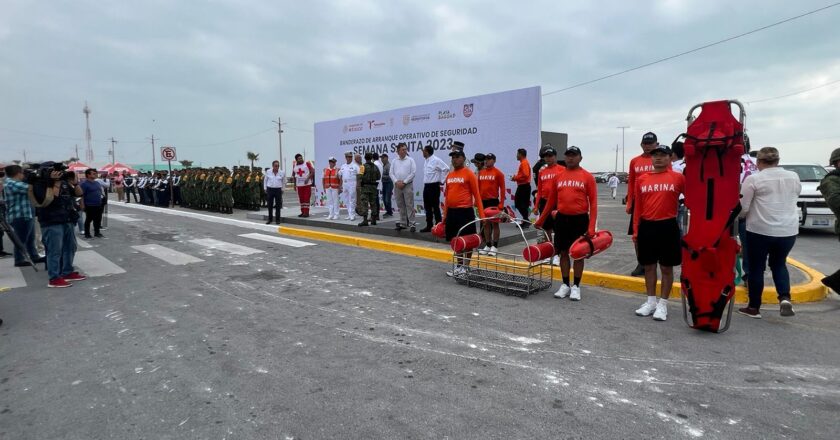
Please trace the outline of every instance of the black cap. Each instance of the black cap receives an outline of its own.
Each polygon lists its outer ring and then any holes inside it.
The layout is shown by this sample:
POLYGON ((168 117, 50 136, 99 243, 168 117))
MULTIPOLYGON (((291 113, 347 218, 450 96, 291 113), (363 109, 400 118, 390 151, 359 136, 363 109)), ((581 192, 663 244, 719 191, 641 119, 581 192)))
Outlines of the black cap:
POLYGON ((454 141, 451 146, 451 150, 459 150, 463 151, 465 145, 463 142, 459 141, 454 141))
POLYGON ((486 156, 482 153, 476 153, 471 161, 472 162, 482 162, 486 160, 486 156))
POLYGON ((556 156, 556 150, 552 147, 544 147, 540 153, 540 157, 545 157, 543 156, 551 155, 556 156))
POLYGON ((487 153, 486 155, 485 153, 485 159, 494 159, 495 161, 496 157, 495 154, 491 153, 487 153))
POLYGON ((465 153, 462 150, 453 148, 451 152, 449 154, 450 157, 461 156, 461 157, 465 157, 465 153))
POLYGON ((643 144, 652 144, 657 142, 657 135, 651 132, 648 132, 643 135, 641 142, 643 144))
POLYGON ((650 155, 659 152, 669 155, 672 153, 672 149, 665 145, 659 144, 650 151, 650 155))
POLYGON ((577 154, 575 155, 580 155, 582 154, 580 149, 576 146, 569 146, 564 153, 564 155, 572 155, 577 154))

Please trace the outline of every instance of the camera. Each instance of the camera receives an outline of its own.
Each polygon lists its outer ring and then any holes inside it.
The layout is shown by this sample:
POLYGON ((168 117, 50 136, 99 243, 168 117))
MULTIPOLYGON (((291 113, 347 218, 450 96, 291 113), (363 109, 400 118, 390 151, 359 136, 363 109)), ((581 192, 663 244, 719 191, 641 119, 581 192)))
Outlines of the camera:
POLYGON ((57 171, 61 172, 61 176, 59 176, 58 180, 67 180, 67 169, 66 165, 60 162, 43 162, 45 163, 31 165, 30 168, 24 170, 25 177, 24 181, 31 185, 44 184, 51 184, 54 180, 51 175, 53 172, 57 171))

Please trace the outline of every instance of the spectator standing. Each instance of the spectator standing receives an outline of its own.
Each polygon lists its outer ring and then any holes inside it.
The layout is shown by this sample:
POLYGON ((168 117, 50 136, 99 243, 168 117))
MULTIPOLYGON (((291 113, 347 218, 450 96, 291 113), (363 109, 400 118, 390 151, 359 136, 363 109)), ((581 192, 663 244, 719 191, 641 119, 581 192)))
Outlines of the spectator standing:
POLYGON ((114 187, 118 197, 118 201, 122 202, 124 198, 124 190, 125 192, 124 183, 124 175, 116 173, 114 173, 113 181, 114 187))
POLYGON ((413 183, 416 172, 416 164, 413 158, 408 155, 408 146, 404 143, 399 143, 397 147, 398 158, 392 163, 390 171, 390 176, 395 185, 395 194, 397 202, 397 207, 400 211, 400 216, 401 220, 396 226, 396 230, 410 228, 410 232, 415 232, 416 228, 414 204, 414 194, 413 183))
POLYGON ((647 300, 635 313, 639 316, 653 316, 654 320, 663 321, 667 320, 667 306, 673 283, 673 267, 681 265, 681 234, 677 220, 680 195, 684 193, 685 179, 682 173, 667 169, 671 158, 671 149, 663 145, 658 145, 651 151, 653 171, 640 177, 636 185, 633 238, 638 248, 638 262, 644 267, 647 300), (662 275, 661 292, 659 302, 656 298, 657 264, 662 275))
POLYGON ((353 161, 353 152, 348 150, 345 154, 346 163, 341 166, 338 173, 340 182, 339 195, 343 194, 348 212, 347 220, 353 221, 356 217, 355 208, 356 210, 356 184, 359 172, 359 167, 353 161))
POLYGON ((612 199, 616 199, 618 186, 620 182, 618 177, 614 174, 611 174, 609 179, 608 182, 608 187, 609 187, 611 191, 611 195, 612 199))
POLYGON ((393 216, 392 200, 394 184, 390 177, 390 171, 391 165, 389 161, 389 157, 387 154, 383 153, 380 157, 382 165, 381 180, 382 192, 383 206, 385 210, 384 218, 393 216))
POLYGON ((104 207, 103 200, 102 187, 96 178, 96 170, 91 168, 85 171, 85 179, 80 185, 82 192, 82 200, 81 207, 85 213, 85 221, 84 226, 85 238, 91 239, 90 226, 93 222, 95 237, 104 238, 101 232, 101 224, 104 207))
MULTIPOLYGON (((4 191, 5 169, 4 165, 0 164, 0 221, 5 221, 6 209, 4 191)), ((12 254, 10 254, 4 250, 3 238, 4 234, 3 229, 0 229, 0 258, 5 258, 12 254)))
POLYGON ((778 167, 779 153, 775 147, 764 147, 758 152, 757 159, 758 173, 747 176, 741 188, 741 198, 742 214, 746 219, 746 240, 750 255, 749 262, 748 282, 749 305, 737 311, 742 314, 754 318, 761 318, 760 310, 764 285, 764 272, 769 261, 772 277, 777 291, 781 316, 793 316, 794 312, 790 300, 790 282, 786 262, 787 257, 794 245, 799 229, 799 224, 796 203, 801 191, 801 184, 797 173, 778 167))
POLYGON ((305 162, 302 154, 295 154, 295 164, 293 168, 293 176, 295 179, 296 188, 299 198, 301 213, 297 216, 305 218, 309 217, 311 193, 313 188, 314 176, 314 169, 311 163, 305 162))
POLYGON ((126 197, 125 203, 131 203, 131 196, 134 195, 134 202, 138 204, 138 198, 136 190, 137 179, 129 174, 124 173, 124 183, 125 199, 126 197))
MULTIPOLYGON (((747 242, 747 235, 746 222, 742 219, 738 223, 738 233, 741 246, 740 254, 742 270, 743 274, 742 279, 745 286, 749 287, 749 256, 747 242)), ((751 175, 757 173, 758 171, 755 159, 749 152, 745 152, 741 158, 741 164, 740 185, 743 186, 745 179, 751 175)), ((745 134, 745 145, 747 150, 749 150, 749 139, 745 134)))
POLYGON ((25 248, 14 247, 14 266, 19 267, 32 265, 26 259, 27 252, 34 263, 46 261, 38 255, 35 243, 35 226, 33 216, 33 208, 29 198, 30 185, 24 182, 22 168, 18 165, 10 165, 5 167, 4 192, 7 210, 6 219, 25 248))
MULTIPOLYGON (((527 221, 530 217, 529 213, 531 188, 530 182, 531 178, 531 169, 527 157, 527 150, 521 147, 517 151, 516 157, 519 162, 519 166, 516 174, 510 178, 515 182, 517 186, 514 196, 514 204, 522 219, 527 221)), ((522 223, 522 228, 528 228, 531 223, 522 223)))
POLYGON ((425 159, 424 166, 424 177, 423 200, 426 219, 426 226, 419 232, 430 232, 434 225, 442 221, 442 217, 440 205, 441 188, 450 169, 448 165, 441 159, 434 155, 434 149, 430 144, 423 148, 422 154, 425 159))
POLYGON ((275 221, 279 226, 283 201, 283 190, 285 179, 285 175, 284 171, 280 170, 280 162, 274 159, 271 170, 266 172, 263 182, 267 200, 268 216, 268 220, 265 224, 269 224, 275 221))
POLYGON ((339 217, 339 211, 340 207, 339 200, 340 180, 338 174, 339 170, 336 166, 337 160, 335 157, 329 157, 328 161, 329 166, 323 170, 322 183, 327 201, 328 213, 327 218, 330 220, 337 220, 339 217))
MULTIPOLYGON (((840 148, 836 148, 831 154, 829 162, 835 169, 823 178, 818 188, 824 197, 828 206, 839 220, 840 218, 840 148)), ((822 279, 821 282, 836 293, 840 294, 840 269, 832 274, 822 279)), ((836 219, 834 228, 836 234, 840 235, 840 221, 836 219)))
MULTIPOLYGON (((83 196, 82 188, 74 184, 69 179, 61 179, 62 172, 53 170, 50 174, 51 181, 37 184, 33 188, 33 194, 36 205, 38 218, 42 232, 42 239, 45 247, 47 268, 49 277, 48 288, 61 288, 70 287, 72 281, 80 281, 87 278, 73 269, 73 263, 76 250, 76 238, 73 231, 78 215, 73 206, 73 197, 83 196)), ((53 162, 42 163, 42 168, 55 166, 53 162)), ((95 169, 92 175, 95 179, 95 169)))

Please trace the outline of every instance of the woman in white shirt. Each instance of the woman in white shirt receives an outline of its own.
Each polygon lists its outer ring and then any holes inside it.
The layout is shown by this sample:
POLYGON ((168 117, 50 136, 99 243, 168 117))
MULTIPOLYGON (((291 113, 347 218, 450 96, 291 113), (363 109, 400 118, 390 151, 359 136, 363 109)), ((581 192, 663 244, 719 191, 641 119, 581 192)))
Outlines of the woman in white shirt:
POLYGON ((775 147, 764 147, 757 153, 757 166, 758 172, 750 175, 744 179, 741 189, 742 216, 746 217, 746 245, 749 250, 749 267, 748 276, 749 306, 738 310, 741 314, 755 318, 761 318, 760 311, 761 301, 764 285, 764 273, 769 259, 769 264, 780 304, 780 312, 782 316, 793 316, 794 312, 790 300, 790 282, 786 262, 787 257, 794 245, 799 229, 799 223, 796 202, 801 191, 801 184, 797 174, 779 167, 779 153, 775 147))

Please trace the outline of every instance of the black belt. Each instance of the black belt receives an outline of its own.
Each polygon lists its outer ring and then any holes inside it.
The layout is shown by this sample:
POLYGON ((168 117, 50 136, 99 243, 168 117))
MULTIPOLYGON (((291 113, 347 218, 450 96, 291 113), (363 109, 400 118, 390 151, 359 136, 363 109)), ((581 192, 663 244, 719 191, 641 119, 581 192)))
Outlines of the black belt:
POLYGON ((376 183, 362 183, 362 186, 378 186, 378 184, 376 183))

